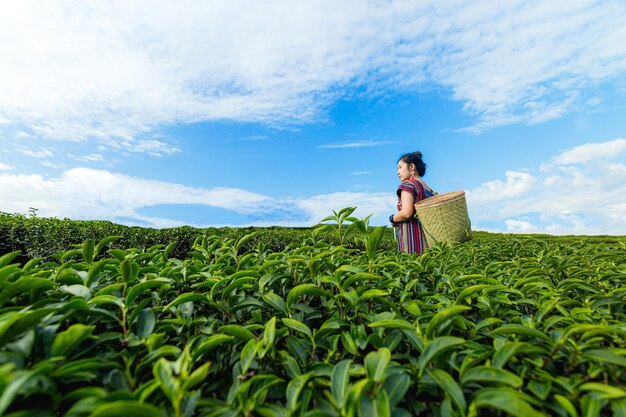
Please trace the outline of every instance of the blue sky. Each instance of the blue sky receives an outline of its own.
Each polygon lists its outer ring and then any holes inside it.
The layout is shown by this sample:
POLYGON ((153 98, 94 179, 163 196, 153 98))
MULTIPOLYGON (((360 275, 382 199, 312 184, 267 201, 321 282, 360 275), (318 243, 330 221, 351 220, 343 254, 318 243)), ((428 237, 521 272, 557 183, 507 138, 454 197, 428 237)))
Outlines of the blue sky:
POLYGON ((373 213, 372 224, 383 224, 395 209, 396 163, 401 154, 420 149, 428 166, 425 181, 439 193, 465 189, 474 229, 502 232, 570 234, 626 234, 626 81, 626 5, 620 1, 515 1, 509 2, 417 1, 315 1, 304 4, 278 0, 263 2, 133 2, 79 3, 59 1, 5 3, 0 11, 0 211, 26 213, 33 206, 41 216, 112 220, 119 223, 154 227, 191 226, 310 226, 340 207, 357 206, 360 217, 373 213))

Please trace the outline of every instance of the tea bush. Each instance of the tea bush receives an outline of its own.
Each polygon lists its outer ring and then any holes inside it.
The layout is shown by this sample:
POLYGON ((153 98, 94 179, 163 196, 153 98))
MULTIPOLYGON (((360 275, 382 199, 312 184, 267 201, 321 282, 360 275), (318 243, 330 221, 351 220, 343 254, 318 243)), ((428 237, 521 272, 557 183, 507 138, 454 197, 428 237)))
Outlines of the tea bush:
MULTIPOLYGON (((158 229, 125 226, 106 221, 81 221, 66 219, 44 218, 33 215, 10 214, 0 212, 0 254, 16 251, 21 251, 18 260, 24 263, 33 258, 41 257, 51 260, 54 254, 70 249, 72 245, 79 244, 88 239, 92 239, 98 241, 108 236, 121 236, 116 242, 120 247, 146 249, 157 244, 174 244, 171 250, 171 256, 184 259, 190 251, 197 236, 217 236, 238 239, 255 231, 255 236, 246 243, 242 250, 249 250, 261 243, 270 251, 279 251, 291 244, 299 244, 312 236, 312 230, 308 228, 290 228, 278 227, 256 228, 208 228, 200 229, 187 226, 174 228, 158 229)), ((338 239, 332 230, 325 230, 318 233, 319 237, 330 243, 338 244, 338 239)), ((381 248, 395 248, 391 230, 387 230, 387 240, 381 243, 381 248)), ((353 239, 344 243, 349 247, 357 247, 353 239)))
POLYGON ((19 416, 379 416, 476 416, 481 415, 548 416, 626 416, 626 238, 546 238, 488 235, 460 245, 438 245, 419 257, 380 247, 389 241, 389 229, 369 228, 338 245, 331 230, 310 234, 277 250, 269 249, 254 232, 235 237, 208 235, 196 237, 184 258, 173 257, 174 243, 139 248, 120 245, 121 238, 90 239, 49 259, 34 259, 22 264, 15 263, 17 251, 0 256, 0 415, 19 416))

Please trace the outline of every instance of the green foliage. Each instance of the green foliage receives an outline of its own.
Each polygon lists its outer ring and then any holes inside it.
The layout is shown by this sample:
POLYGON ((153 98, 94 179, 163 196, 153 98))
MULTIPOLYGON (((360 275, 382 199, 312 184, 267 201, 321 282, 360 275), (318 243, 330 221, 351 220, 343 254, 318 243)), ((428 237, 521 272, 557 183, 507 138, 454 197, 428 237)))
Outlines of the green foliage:
MULTIPOLYGON (((557 238, 481 234, 461 245, 437 245, 418 257, 396 251, 386 228, 370 228, 366 220, 352 219, 349 208, 335 214, 344 226, 329 228, 328 233, 279 229, 203 231, 182 229, 176 236, 147 229, 102 227, 111 237, 85 231, 70 221, 19 217, 0 224, 4 232, 39 227, 45 232, 28 231, 33 240, 16 249, 17 235, 1 235, 5 254, 0 257, 0 415, 61 415, 69 417, 139 415, 171 417, 212 416, 387 416, 438 415, 461 416, 498 415, 529 416, 626 415, 626 289, 626 238, 557 238), (31 261, 12 250, 29 247, 26 254, 40 258, 31 261), (55 246, 53 234, 57 233, 64 247, 55 246), (177 247, 185 238, 188 246, 183 250, 177 247)), ((100 222, 85 222, 90 228, 100 222)))
MULTIPOLYGON (((32 215, 28 216, 0 212, 0 255, 15 251, 20 261, 24 263, 33 258, 44 258, 51 261, 62 251, 68 259, 79 255, 88 263, 100 258, 107 247, 134 248, 146 250, 156 245, 170 244, 169 250, 163 254, 173 258, 183 259, 189 257, 198 235, 209 241, 232 239, 232 251, 235 257, 259 247, 265 251, 278 252, 291 245, 298 246, 315 238, 337 245, 345 233, 339 235, 333 228, 322 229, 270 227, 264 228, 214 228, 198 229, 187 226, 164 229, 156 229, 124 226, 106 221, 80 221, 65 219, 43 218, 32 215)), ((393 240, 391 230, 387 230, 385 238, 380 243, 382 249, 394 249, 396 244, 393 240)), ((363 241, 344 241, 344 246, 351 248, 362 247, 363 241)), ((348 234, 354 235, 358 232, 356 225, 348 228, 348 234)), ((356 219, 361 231, 365 227, 364 220, 356 219)))

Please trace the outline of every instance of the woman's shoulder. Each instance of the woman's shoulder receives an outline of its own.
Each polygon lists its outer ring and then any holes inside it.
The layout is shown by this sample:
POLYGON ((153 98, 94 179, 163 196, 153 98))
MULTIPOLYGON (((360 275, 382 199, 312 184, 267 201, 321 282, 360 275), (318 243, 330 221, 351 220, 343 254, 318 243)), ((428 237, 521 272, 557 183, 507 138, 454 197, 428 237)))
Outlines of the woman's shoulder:
POLYGON ((406 189, 404 188, 413 189, 413 191, 416 187, 416 184, 412 181, 409 179, 405 180, 402 180, 398 186, 399 189, 406 189))
POLYGON ((399 197, 402 191, 406 191, 414 195, 418 192, 415 184, 410 180, 402 180, 397 189, 397 193, 399 197))

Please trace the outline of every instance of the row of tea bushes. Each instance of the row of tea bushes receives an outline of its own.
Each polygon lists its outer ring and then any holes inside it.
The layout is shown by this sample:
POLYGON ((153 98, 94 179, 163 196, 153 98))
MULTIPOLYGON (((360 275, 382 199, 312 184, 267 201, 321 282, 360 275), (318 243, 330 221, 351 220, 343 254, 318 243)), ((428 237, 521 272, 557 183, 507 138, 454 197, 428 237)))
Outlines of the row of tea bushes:
POLYGON ((34 259, 22 265, 14 263, 17 252, 0 257, 0 415, 19 416, 406 416, 429 415, 468 416, 507 414, 517 416, 626 416, 626 286, 626 240, 592 244, 586 238, 556 242, 524 237, 479 239, 456 246, 437 246, 418 257, 379 248, 385 229, 370 229, 361 250, 313 240, 274 252, 259 244, 246 251, 253 234, 234 239, 213 236, 197 238, 186 259, 172 258, 171 247, 159 245, 143 249, 118 247, 119 239, 88 240, 54 260, 34 259))
MULTIPOLYGON (((260 244, 270 251, 280 251, 290 244, 300 244, 304 241, 313 237, 312 228, 287 228, 279 227, 257 228, 208 228, 200 229, 187 226, 159 229, 126 226, 106 221, 83 221, 40 217, 33 215, 8 214, 0 212, 0 255, 15 251, 20 251, 19 260, 25 263, 30 259, 40 257, 51 259, 58 252, 67 250, 73 246, 89 239, 98 241, 108 236, 119 236, 117 243, 120 247, 146 249, 158 244, 172 244, 170 256, 184 259, 192 249, 195 238, 200 235, 237 239, 255 232, 254 238, 250 239, 241 250, 250 250, 260 244)), ((339 243, 336 234, 331 231, 320 231, 317 237, 331 243, 339 243)), ((380 246, 390 249, 396 246, 389 229, 386 241, 380 246)), ((354 240, 349 240, 346 244, 355 248, 354 240)))

